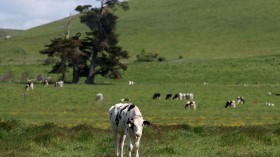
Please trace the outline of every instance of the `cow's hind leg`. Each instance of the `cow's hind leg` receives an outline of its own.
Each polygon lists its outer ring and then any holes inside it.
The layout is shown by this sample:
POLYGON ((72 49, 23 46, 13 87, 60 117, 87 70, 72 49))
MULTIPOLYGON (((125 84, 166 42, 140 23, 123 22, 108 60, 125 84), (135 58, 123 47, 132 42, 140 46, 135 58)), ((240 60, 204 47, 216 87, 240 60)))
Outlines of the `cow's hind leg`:
POLYGON ((115 153, 116 157, 119 157, 119 148, 117 140, 117 133, 113 128, 112 131, 113 136, 114 140, 115 150, 116 155, 115 153))

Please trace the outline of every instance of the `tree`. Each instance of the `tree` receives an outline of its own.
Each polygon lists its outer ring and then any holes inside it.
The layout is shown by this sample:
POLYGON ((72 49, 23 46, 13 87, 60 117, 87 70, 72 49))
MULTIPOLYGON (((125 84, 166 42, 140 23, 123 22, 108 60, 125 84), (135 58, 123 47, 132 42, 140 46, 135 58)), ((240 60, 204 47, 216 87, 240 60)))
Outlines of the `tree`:
POLYGON ((88 71, 87 61, 88 59, 88 54, 84 53, 78 48, 82 46, 82 42, 79 38, 81 34, 79 33, 72 37, 70 37, 70 31, 71 23, 73 19, 74 18, 70 15, 67 19, 67 21, 65 27, 65 32, 62 37, 54 38, 49 45, 45 45, 46 49, 40 51, 41 54, 45 54, 49 56, 49 57, 53 57, 57 56, 61 59, 51 68, 53 69, 49 73, 54 73, 61 74, 61 80, 65 81, 65 76, 67 71, 67 67, 71 67, 73 68, 73 72, 72 83, 78 83, 80 76, 85 75, 84 73, 88 71))
POLYGON ((95 84, 95 76, 100 75, 105 77, 116 78, 121 78, 120 70, 126 70, 127 66, 125 64, 121 63, 121 59, 128 59, 128 52, 122 49, 118 44, 118 35, 115 33, 116 29, 116 24, 118 17, 112 13, 119 6, 125 10, 129 9, 128 8, 128 2, 121 2, 118 0, 99 0, 101 5, 99 8, 94 8, 90 5, 80 6, 76 7, 76 11, 80 12, 82 15, 80 18, 81 23, 82 23, 89 27, 90 32, 86 32, 86 38, 82 41, 82 45, 81 50, 90 54, 90 63, 88 75, 85 81, 86 84, 95 84))
POLYGON ((61 74, 61 80, 65 81, 65 75, 67 71, 67 67, 72 66, 73 68, 73 74, 72 83, 77 83, 79 80, 80 75, 81 71, 85 69, 87 67, 86 62, 87 58, 88 58, 86 53, 82 52, 79 48, 81 46, 81 42, 79 39, 80 34, 78 33, 77 35, 70 38, 69 39, 60 37, 58 38, 52 39, 51 44, 44 46, 48 48, 45 49, 40 51, 41 54, 45 54, 51 57, 57 56, 61 59, 51 68, 53 69, 49 72, 52 73, 57 73, 61 74))

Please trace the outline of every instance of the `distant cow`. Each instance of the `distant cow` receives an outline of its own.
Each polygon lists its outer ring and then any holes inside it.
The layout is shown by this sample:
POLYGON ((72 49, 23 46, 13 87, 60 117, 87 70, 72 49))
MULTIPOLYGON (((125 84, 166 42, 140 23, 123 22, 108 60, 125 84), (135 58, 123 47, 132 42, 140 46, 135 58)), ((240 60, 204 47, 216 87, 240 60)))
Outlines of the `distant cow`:
POLYGON ((267 102, 266 103, 267 106, 272 106, 273 108, 274 104, 273 103, 267 102))
POLYGON ((96 93, 96 101, 101 102, 103 102, 104 98, 103 94, 102 93, 98 93, 97 95, 96 93))
POLYGON ((43 82, 43 85, 47 86, 48 84, 48 80, 45 79, 43 82))
POLYGON ((134 86, 135 84, 135 82, 133 81, 129 81, 128 84, 130 86, 134 86))
POLYGON ((126 102, 130 101, 130 98, 124 98, 120 99, 120 102, 126 102))
POLYGON ((194 97, 193 93, 187 93, 182 96, 186 99, 193 100, 194 98, 194 97))
POLYGON ((244 97, 242 97, 238 96, 237 99, 237 104, 245 104, 245 100, 244 97))
POLYGON ((235 108, 236 106, 236 104, 234 100, 230 100, 232 101, 227 101, 225 107, 226 108, 235 108))
POLYGON ((193 93, 177 93, 177 95, 176 93, 172 99, 183 100, 184 99, 193 100, 194 98, 194 97, 193 93))
POLYGON ((64 81, 57 81, 59 82, 55 82, 55 87, 63 87, 64 83, 64 81))
POLYGON ((181 98, 182 98, 182 93, 178 93, 174 95, 172 99, 175 100, 173 99, 177 99, 177 100, 181 98))
POLYGON ((116 104, 109 109, 109 114, 112 131, 116 153, 115 155, 118 157, 123 157, 123 150, 125 138, 127 140, 128 148, 128 156, 131 157, 131 153, 133 149, 133 144, 132 146, 131 138, 135 138, 135 147, 136 157, 139 157, 139 150, 140 140, 142 136, 142 131, 144 126, 149 125, 150 125, 150 122, 144 120, 142 115, 138 107, 137 106, 130 103, 118 103, 120 104, 116 104), (120 135, 120 139, 118 141, 118 134, 120 135))
POLYGON ((166 96, 166 100, 168 100, 172 98, 172 94, 167 94, 166 96))
POLYGON ((159 100, 161 95, 159 94, 161 93, 155 93, 154 92, 153 99, 155 99, 159 100))
POLYGON ((25 86, 25 90, 28 91, 29 89, 33 90, 34 86, 33 82, 28 82, 25 86))
POLYGON ((196 105, 195 101, 187 101, 185 105, 185 108, 192 109, 196 110, 196 105))

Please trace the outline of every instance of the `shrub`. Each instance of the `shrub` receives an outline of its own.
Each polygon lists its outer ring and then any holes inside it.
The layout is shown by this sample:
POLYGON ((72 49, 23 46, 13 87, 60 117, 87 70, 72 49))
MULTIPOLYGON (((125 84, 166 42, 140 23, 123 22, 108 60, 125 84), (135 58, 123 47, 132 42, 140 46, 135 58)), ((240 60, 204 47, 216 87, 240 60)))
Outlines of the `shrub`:
POLYGON ((142 50, 139 55, 138 53, 136 56, 138 62, 153 62, 157 60, 157 61, 161 62, 167 60, 163 57, 159 57, 159 54, 155 53, 146 53, 144 49, 142 49, 142 50))

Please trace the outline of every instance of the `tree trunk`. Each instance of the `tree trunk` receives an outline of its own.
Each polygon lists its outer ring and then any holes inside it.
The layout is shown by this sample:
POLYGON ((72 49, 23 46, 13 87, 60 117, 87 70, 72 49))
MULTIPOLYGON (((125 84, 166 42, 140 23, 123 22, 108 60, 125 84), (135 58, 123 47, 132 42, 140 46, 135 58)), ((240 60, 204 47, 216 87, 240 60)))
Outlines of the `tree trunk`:
POLYGON ((73 74, 72 83, 76 83, 75 84, 79 82, 79 71, 77 66, 75 65, 73 65, 73 74))
POLYGON ((96 73, 95 74, 96 70, 96 65, 97 53, 94 52, 92 56, 91 64, 90 67, 88 75, 86 81, 85 79, 85 84, 94 84, 96 73))

